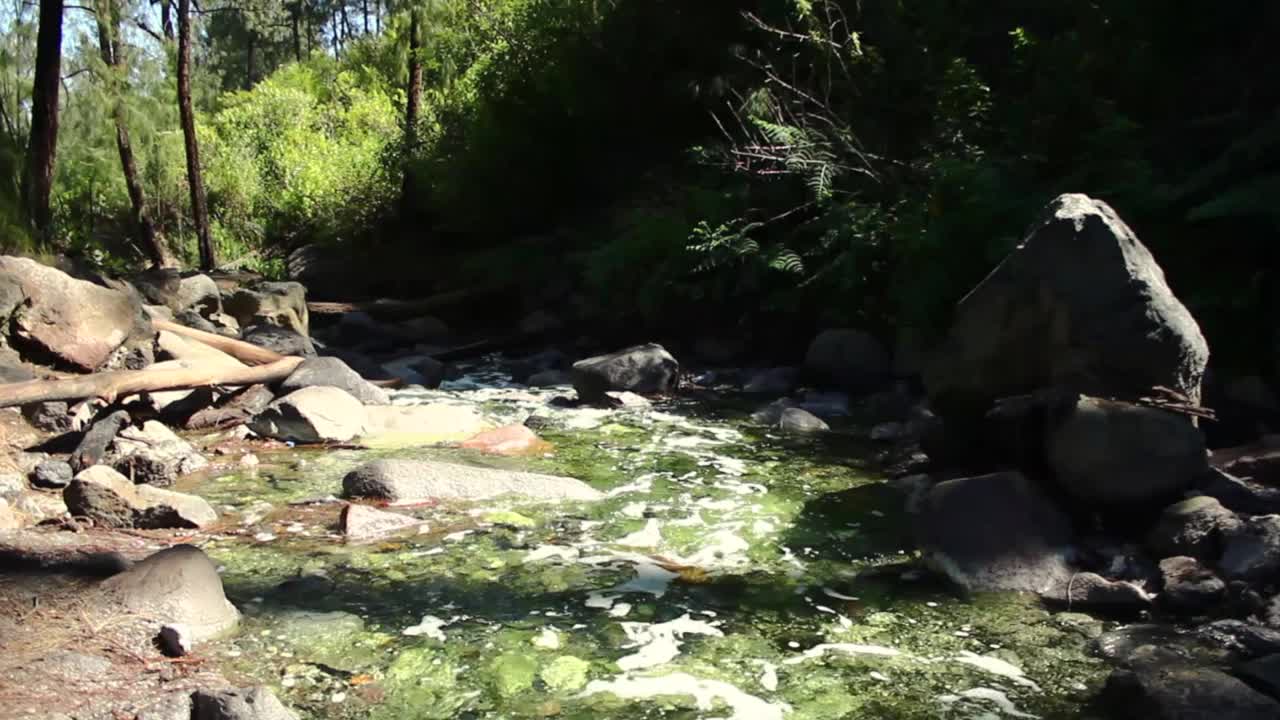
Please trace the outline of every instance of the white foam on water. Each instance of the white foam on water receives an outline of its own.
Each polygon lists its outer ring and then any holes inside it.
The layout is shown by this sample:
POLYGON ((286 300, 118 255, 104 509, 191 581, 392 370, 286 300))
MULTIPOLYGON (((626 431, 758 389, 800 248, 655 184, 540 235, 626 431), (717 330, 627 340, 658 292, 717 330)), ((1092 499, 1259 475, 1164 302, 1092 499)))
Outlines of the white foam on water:
POLYGON ((969 651, 962 651, 959 656, 952 658, 953 661, 974 667, 990 674, 1006 678, 1017 684, 1039 691, 1040 687, 1034 682, 1026 678, 1023 670, 1001 659, 989 656, 981 656, 969 651))
POLYGON ((823 587, 822 589, 824 594, 833 598, 846 601, 859 601, 858 597, 851 596, 843 594, 828 587, 823 587))
POLYGON ((548 545, 542 545, 527 553, 523 561, 525 563, 530 563, 555 559, 570 561, 578 559, 580 555, 580 551, 576 548, 568 546, 548 545))
POLYGON ((402 635, 413 637, 423 636, 434 640, 444 641, 446 636, 442 629, 453 622, 453 620, 445 620, 432 615, 426 615, 419 624, 402 630, 402 635))
POLYGON ((544 628, 538 637, 534 638, 533 643, 536 647, 553 650, 559 649, 562 645, 560 634, 552 628, 544 628))
POLYGON ((746 693, 734 685, 720 681, 698 678, 682 672, 653 677, 634 677, 630 675, 623 675, 607 681, 599 680, 590 682, 580 697, 586 697, 602 693, 610 693, 624 700, 636 700, 668 696, 693 696, 698 710, 712 710, 715 706, 714 701, 718 699, 730 708, 732 713, 723 720, 782 720, 792 708, 784 703, 770 703, 758 697, 746 693))
POLYGON ((762 667, 762 672, 759 678, 759 682, 764 689, 770 692, 776 692, 779 682, 777 673, 778 667, 776 664, 762 660, 753 661, 762 667))
POLYGON ((688 613, 681 617, 664 623, 654 624, 634 622, 623 622, 622 627, 629 641, 627 648, 640 648, 637 652, 619 659, 617 663, 622 670, 629 671, 651 668, 670 662, 679 655, 682 644, 680 638, 686 635, 693 634, 720 637, 724 634, 713 624, 698 620, 693 620, 688 613))
POLYGON ((1015 705, 1004 692, 990 688, 978 687, 961 692, 960 696, 973 700, 983 700, 994 704, 1003 713, 1008 716, 1025 720, 1039 720, 1039 716, 1021 711, 1015 705))
POLYGON ((647 548, 657 547, 661 542, 662 538, 659 520, 650 517, 644 528, 617 540, 616 544, 630 547, 647 548))
POLYGON ((631 482, 615 488, 605 494, 610 497, 631 493, 647 492, 652 489, 652 483, 657 474, 647 474, 636 478, 631 482))
POLYGON ((895 657, 903 655, 899 650, 883 646, 841 643, 833 644, 820 644, 806 651, 802 655, 785 660, 783 664, 788 665, 798 664, 809 660, 823 657, 829 653, 836 653, 859 656, 895 657))
POLYGON ((638 519, 643 517, 648 508, 648 504, 643 502, 634 502, 626 505, 620 509, 619 513, 624 516, 638 519))

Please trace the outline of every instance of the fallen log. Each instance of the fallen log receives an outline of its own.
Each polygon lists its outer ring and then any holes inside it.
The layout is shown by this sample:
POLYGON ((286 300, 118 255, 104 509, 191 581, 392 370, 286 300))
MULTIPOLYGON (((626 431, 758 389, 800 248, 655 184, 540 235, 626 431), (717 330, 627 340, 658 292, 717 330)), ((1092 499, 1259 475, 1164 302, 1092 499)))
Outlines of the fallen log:
POLYGON ((307 302, 308 311, 313 314, 328 315, 355 312, 364 312, 374 317, 389 319, 404 319, 422 316, 432 311, 460 304, 502 292, 501 288, 489 287, 448 292, 426 298, 411 300, 381 299, 370 301, 349 303, 339 302, 307 302))
POLYGON ((0 385, 0 408, 57 400, 74 400, 97 397, 113 402, 120 397, 146 392, 188 389, 212 386, 240 386, 270 383, 286 379, 303 361, 302 357, 283 357, 273 362, 255 367, 196 367, 179 369, 118 371, 51 380, 36 380, 0 385))
POLYGON ((248 365, 264 365, 276 362, 286 357, 271 350, 243 341, 208 332, 198 330, 176 323, 160 320, 153 320, 152 324, 158 330, 165 331, 194 340, 227 354, 248 365))

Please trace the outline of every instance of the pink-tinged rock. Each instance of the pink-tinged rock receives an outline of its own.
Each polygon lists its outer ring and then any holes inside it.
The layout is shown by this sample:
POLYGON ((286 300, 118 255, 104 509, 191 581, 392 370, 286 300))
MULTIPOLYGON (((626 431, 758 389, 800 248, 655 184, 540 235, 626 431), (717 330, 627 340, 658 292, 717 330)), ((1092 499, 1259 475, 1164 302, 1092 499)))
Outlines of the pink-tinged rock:
POLYGON ((506 455, 516 455, 531 454, 544 451, 550 446, 525 425, 511 425, 482 432, 462 442, 461 447, 491 454, 506 455))
POLYGON ((415 518, 381 510, 358 504, 349 504, 343 509, 340 520, 342 531, 347 538, 354 541, 366 541, 405 531, 411 528, 424 526, 423 522, 415 518))
POLYGON ((26 299, 14 312, 12 331, 17 338, 55 356, 62 361, 83 370, 92 371, 103 365, 117 348, 133 335, 148 331, 150 325, 143 314, 140 301, 124 293, 71 277, 59 270, 42 265, 29 258, 0 257, 0 282, 15 282, 26 299))

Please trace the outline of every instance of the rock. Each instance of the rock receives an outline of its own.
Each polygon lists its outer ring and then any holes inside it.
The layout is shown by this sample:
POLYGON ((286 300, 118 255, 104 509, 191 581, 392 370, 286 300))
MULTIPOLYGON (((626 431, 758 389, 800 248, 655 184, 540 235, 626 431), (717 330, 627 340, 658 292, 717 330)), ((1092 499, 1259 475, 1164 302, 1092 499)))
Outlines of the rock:
POLYGON ((795 390, 799 383, 800 377, 800 369, 793 367, 774 367, 757 372, 744 384, 743 391, 750 394, 771 395, 786 395, 795 390))
POLYGON ((534 431, 521 424, 515 424, 481 432, 460 443, 460 447, 491 454, 512 456, 545 452, 551 446, 536 435, 534 431))
POLYGON ((1111 717, 1121 720, 1140 718, 1144 720, 1269 720, 1280 716, 1280 704, 1225 673, 1210 668, 1166 667, 1151 666, 1132 670, 1116 670, 1108 679, 1101 696, 1102 702, 1111 717))
POLYGON ((144 484, 160 487, 170 487, 179 476, 198 471, 208 466, 208 461, 187 442, 179 437, 163 424, 153 420, 147 420, 142 427, 126 426, 113 441, 109 464, 136 484, 144 484))
POLYGON ((235 319, 243 327, 258 326, 272 326, 289 330, 303 337, 309 336, 309 315, 306 303, 306 288, 298 282, 262 282, 251 289, 241 288, 223 299, 223 311, 235 319))
POLYGON ((213 562, 199 549, 190 545, 177 545, 155 553, 124 571, 103 581, 99 587, 113 605, 157 625, 183 625, 191 643, 199 643, 222 636, 236 626, 239 620, 239 613, 225 596, 221 579, 213 562))
POLYGON ((195 274, 181 279, 172 307, 176 312, 193 311, 206 318, 222 312, 221 294, 217 285, 209 276, 201 274, 195 274))
POLYGON ((1152 387, 1167 387, 1198 401, 1209 348, 1193 318, 1168 287, 1163 272, 1149 252, 1109 206, 1086 196, 1068 194, 1056 198, 1031 228, 1022 243, 958 305, 954 321, 943 344, 928 362, 924 376, 932 407, 955 432, 970 431, 975 438, 983 437, 982 419, 997 399, 1028 394, 1044 388, 1062 386, 1099 397, 1131 397, 1149 392, 1152 387))
POLYGON ((604 393, 604 398, 598 403, 604 406, 614 408, 623 408, 640 409, 652 407, 653 403, 645 397, 629 391, 609 391, 604 393))
POLYGON ((1270 486, 1280 486, 1280 436, 1268 436, 1263 441, 1250 445, 1214 451, 1211 462, 1215 467, 1236 477, 1270 486))
POLYGON ((66 487, 72 480, 74 473, 69 463, 57 460, 49 460, 39 463, 32 474, 32 481, 35 486, 50 489, 61 489, 66 487))
POLYGON ((192 695, 193 709, 191 720, 298 720, 297 716, 279 701, 269 688, 262 686, 250 688, 218 691, 200 690, 192 695))
POLYGON ((52 519, 62 518, 67 514, 68 509, 61 496, 37 491, 27 491, 12 501, 14 509, 30 519, 34 523, 40 523, 52 519))
POLYGON ((1066 586, 1073 573, 1066 561, 1074 535, 1071 520, 1035 484, 1016 471, 944 481, 933 486, 922 496, 915 524, 920 547, 926 559, 958 584, 972 591, 1027 591, 1039 593, 1066 586))
MULTIPOLYGON (((22 366, 16 358, 10 359, 0 358, 0 383, 15 383, 28 381, 36 378, 36 376, 31 370, 26 367, 22 366)), ((4 291, 3 276, 0 276, 0 292, 4 291)), ((0 320, 4 319, 0 316, 0 320)))
POLYGON ((1209 472, 1201 475, 1197 481, 1197 489, 1206 495, 1215 498, 1224 506, 1235 512, 1251 514, 1280 514, 1280 487, 1273 487, 1235 477, 1217 468, 1211 468, 1209 472))
POLYGON ((636 392, 642 394, 664 393, 675 390, 678 381, 679 363, 662 346, 652 343, 628 348, 605 355, 597 356, 576 362, 572 367, 573 384, 582 401, 595 402, 602 400, 605 392, 612 390, 636 392))
POLYGON ((1110 580, 1092 572, 1080 572, 1072 575, 1069 579, 1041 593, 1041 597, 1047 600, 1064 603, 1071 607, 1088 608, 1116 612, 1137 612, 1150 606, 1153 597, 1135 583, 1118 580, 1110 580))
POLYGON ((1240 527, 1225 536, 1224 550, 1218 567, 1226 578, 1253 581, 1264 581, 1275 578, 1280 571, 1280 515, 1267 515, 1248 518, 1240 527))
MULTIPOLYGON (((341 611, 321 612, 302 610, 290 610, 282 612, 275 610, 273 616, 274 643, 279 643, 309 664, 325 665, 345 673, 353 673, 377 662, 383 653, 368 642, 368 631, 364 622, 358 615, 341 611)), ((299 585, 310 579, 313 590, 300 592, 294 596, 304 604, 310 598, 327 594, 332 591, 332 580, 325 588, 320 581, 325 578, 312 575, 290 581, 291 585, 299 585)))
POLYGON ((1214 646, 1225 648, 1237 659, 1247 660, 1280 653, 1280 631, 1234 619, 1222 619, 1197 628, 1196 635, 1206 640, 1214 646))
POLYGON ((185 625, 177 624, 167 624, 161 627, 158 637, 158 641, 163 653, 170 657, 183 657, 190 654, 195 644, 190 631, 185 625))
POLYGON ((0 475, 0 499, 11 500, 15 499, 27 490, 27 483, 20 474, 14 473, 4 473, 0 475))
POLYGON ((366 409, 366 430, 361 440, 370 447, 419 447, 425 445, 462 441, 491 428, 492 424, 472 408, 467 406, 442 403, 432 403, 424 405, 402 406, 371 406, 366 409))
POLYGON ((152 333, 138 298, 81 280, 26 258, 0 257, 0 286, 15 283, 27 300, 13 310, 9 331, 16 347, 42 355, 50 355, 60 362, 81 370, 92 371, 104 365, 116 350, 132 337, 142 337, 152 333))
POLYGON ((1217 500, 1207 496, 1196 496, 1171 505, 1164 510, 1157 525, 1147 537, 1147 546, 1159 557, 1186 555, 1205 562, 1216 562, 1222 551, 1222 538, 1240 527, 1240 520, 1217 500))
POLYGON ((64 433, 72 430, 73 422, 68 410, 68 403, 61 401, 53 401, 30 404, 22 407, 22 414, 33 427, 50 433, 64 433))
POLYGON ((1256 690, 1275 699, 1280 699, 1280 654, 1273 654, 1241 665, 1236 668, 1235 673, 1239 678, 1256 690))
POLYGON ((764 425, 775 426, 780 423, 785 410, 797 407, 795 402, 789 398, 781 398, 755 411, 751 415, 752 421, 764 425))
POLYGON ((877 424, 871 428, 868 436, 871 440, 879 442, 899 442, 916 434, 914 426, 910 423, 893 421, 877 424))
POLYGON ((254 325, 245 327, 242 333, 242 339, 247 342, 273 351, 283 355, 292 355, 310 357, 317 354, 314 344, 309 338, 290 329, 271 325, 254 325))
POLYGON ((176 268, 153 267, 135 274, 128 279, 131 284, 149 304, 175 309, 173 299, 176 295, 181 281, 181 275, 176 268))
POLYGON ((87 517, 104 526, 118 528, 201 528, 216 522, 217 514, 207 502, 200 497, 156 488, 146 485, 135 485, 117 471, 99 464, 79 473, 64 491, 63 497, 68 509, 73 515, 87 517))
POLYGON ((865 393, 876 389, 888 381, 891 375, 891 359, 883 344, 869 333, 854 329, 833 329, 823 331, 812 341, 805 356, 804 371, 816 381, 854 393, 865 393))
POLYGON ((840 392, 819 392, 811 391, 803 394, 797 406, 823 418, 842 417, 850 414, 850 400, 847 394, 840 392))
POLYGON ((1196 478, 1208 470, 1207 453, 1201 433, 1186 417, 1154 408, 1080 396, 1067 408, 1053 411, 1046 440, 1047 460, 1055 480, 1062 489, 1077 499, 1096 507, 1132 505, 1174 497, 1188 489, 1196 478))
POLYGON ((378 460, 359 466, 343 479, 343 495, 349 498, 367 497, 401 503, 410 503, 436 499, 483 499, 509 494, 548 500, 598 500, 603 494, 577 479, 429 461, 402 460, 378 460))
POLYGON ((359 504, 347 504, 340 515, 340 526, 347 539, 355 541, 367 541, 415 528, 423 527, 424 523, 415 518, 379 510, 359 504))
POLYGON ((413 342, 424 341, 440 341, 448 338, 453 333, 448 325, 438 318, 431 316, 423 316, 405 321, 400 326, 401 332, 413 342))
POLYGON ((811 434, 827 432, 831 429, 826 422, 806 410, 794 407, 782 409, 777 426, 782 432, 792 434, 811 434))
POLYGON ((296 249, 286 257, 288 277, 303 284, 310 293, 323 300, 353 299, 362 296, 366 289, 358 271, 353 276, 351 250, 338 245, 307 244, 296 249))
POLYGON ((198 410, 185 421, 184 427, 189 430, 204 429, 237 425, 248 420, 265 410, 274 399, 274 394, 263 385, 254 385, 232 394, 220 398, 214 406, 198 410))
POLYGON ((532 385, 531 378, 538 374, 549 371, 568 371, 572 365, 572 360, 567 354, 555 349, 548 349, 512 361, 507 364, 507 369, 510 373, 514 382, 532 385))
POLYGON ((271 403, 249 423, 249 428, 260 435, 276 439, 303 443, 346 442, 362 434, 369 423, 365 407, 348 393, 335 387, 315 386, 297 390, 271 403))
POLYGON ((1231 654, 1223 648, 1214 646, 1204 638, 1188 633, 1168 624, 1131 624, 1115 630, 1103 633, 1092 644, 1097 654, 1115 664, 1128 668, 1135 668, 1155 663, 1167 665, 1220 664, 1230 660, 1231 654))
POLYGON ((390 399, 386 391, 374 385, 361 377, 341 360, 334 357, 315 357, 306 359, 281 385, 281 390, 287 393, 306 387, 321 386, 334 387, 344 390, 364 404, 369 405, 390 405, 390 399))
POLYGON ((125 410, 117 410, 98 420, 87 430, 70 456, 69 462, 74 471, 78 472, 97 464, 103 460, 109 447, 118 433, 131 423, 130 415, 125 410))
POLYGON ((1209 609, 1221 600, 1226 592, 1226 584, 1209 569, 1203 566, 1194 557, 1180 556, 1163 559, 1159 565, 1163 589, 1158 599, 1161 606, 1175 613, 1197 613, 1209 609))
POLYGON ((382 365, 382 370, 394 377, 409 385, 419 385, 429 388, 438 387, 444 378, 446 368, 443 363, 427 355, 413 355, 400 358, 382 365))
POLYGON ((563 370, 545 370, 536 373, 530 376, 526 380, 526 384, 532 387, 544 387, 567 386, 572 384, 572 376, 570 372, 563 370))
POLYGON ((173 692, 156 700, 138 711, 135 720, 191 720, 192 708, 191 694, 184 692, 173 692))
POLYGON ((1276 629, 1280 629, 1280 594, 1277 594, 1268 601, 1262 612, 1262 616, 1265 623, 1270 627, 1276 629))
POLYGON ((12 507, 7 500, 0 498, 0 530, 18 530, 30 524, 30 519, 24 514, 12 507))

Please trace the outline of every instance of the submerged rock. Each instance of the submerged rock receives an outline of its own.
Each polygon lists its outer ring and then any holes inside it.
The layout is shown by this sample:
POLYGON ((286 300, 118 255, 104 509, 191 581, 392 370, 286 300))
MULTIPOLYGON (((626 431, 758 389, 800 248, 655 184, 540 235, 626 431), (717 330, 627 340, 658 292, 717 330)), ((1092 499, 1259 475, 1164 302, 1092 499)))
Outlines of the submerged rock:
POLYGON ((79 473, 64 491, 63 496, 68 510, 72 515, 87 517, 104 526, 119 528, 201 528, 216 522, 218 515, 207 502, 199 497, 144 485, 135 485, 118 472, 106 466, 98 465, 79 473))
POLYGON ((920 547, 927 560, 958 584, 972 591, 998 591, 1007 590, 1046 593, 1058 588, 1065 588, 1073 573, 1067 561, 1073 534, 1071 520, 1031 481, 1016 471, 944 481, 930 488, 920 499, 916 524, 920 547))
POLYGON ((830 427, 825 421, 813 414, 801 408, 796 407, 782 408, 777 425, 782 432, 793 434, 810 434, 821 433, 829 431, 830 427))
POLYGON ((215 691, 209 690, 199 690, 192 695, 192 713, 191 720, 298 720, 297 715, 283 705, 270 689, 264 686, 250 688, 215 691))
POLYGON ((315 386, 297 390, 271 403, 248 424, 251 430, 266 437, 303 443, 346 442, 363 433, 369 423, 365 406, 345 391, 335 387, 315 386))
POLYGON ((576 362, 572 367, 573 384, 581 399, 587 402, 601 401, 609 390, 628 391, 644 394, 668 392, 675 389, 678 380, 679 362, 661 345, 651 343, 644 345, 634 346, 605 355, 597 356, 576 362))
POLYGON ((359 542, 372 540, 425 525, 418 519, 357 504, 347 504, 340 515, 340 526, 345 536, 350 540, 359 542))
POLYGON ((1110 676, 1102 695, 1103 702, 1110 716, 1122 720, 1141 718, 1145 720, 1269 720, 1280 716, 1280 703, 1254 690, 1240 680, 1215 669, 1182 667, 1144 667, 1134 670, 1118 670, 1110 676))
POLYGON ((1202 434, 1187 417, 1155 408, 1080 396, 1067 408, 1056 411, 1046 440, 1047 459, 1056 481, 1070 495, 1093 506, 1123 506, 1176 496, 1189 488, 1197 477, 1208 471, 1208 458, 1202 434))
POLYGON ((1163 559, 1159 564, 1163 589, 1159 597, 1160 605, 1174 612, 1196 613, 1208 609, 1221 600, 1226 592, 1226 584, 1209 569, 1200 564, 1195 558, 1182 556, 1163 559))
POLYGON ((550 446, 532 430, 524 425, 518 424, 481 432, 460 443, 460 447, 491 454, 504 455, 518 455, 545 452, 550 446))
POLYGON ((382 499, 400 503, 410 503, 438 499, 481 499, 510 494, 545 500, 594 500, 602 498, 603 494, 578 480, 570 478, 476 467, 429 461, 405 460, 379 460, 361 465, 343 479, 343 495, 350 498, 364 497, 382 499))
POLYGON ((366 405, 389 405, 390 400, 386 391, 365 380, 341 360, 335 357, 314 357, 305 359, 292 374, 280 384, 281 390, 286 394, 306 387, 321 386, 335 387, 345 391, 366 405))
POLYGON ((491 428, 492 424, 471 407, 444 403, 433 403, 424 405, 400 406, 373 406, 366 408, 366 429, 362 437, 365 444, 374 447, 415 447, 464 440, 491 428))
POLYGON ((111 604, 158 626, 175 624, 184 626, 191 642, 198 643, 220 636, 237 626, 240 614, 225 596, 221 579, 213 562, 198 548, 188 545, 178 545, 155 553, 124 571, 102 582, 99 586, 104 598, 111 604))
POLYGON ((874 390, 888 381, 891 375, 891 357, 880 341, 867 332, 854 329, 830 329, 822 332, 811 343, 807 351, 804 364, 804 371, 816 381, 856 393, 874 390))

